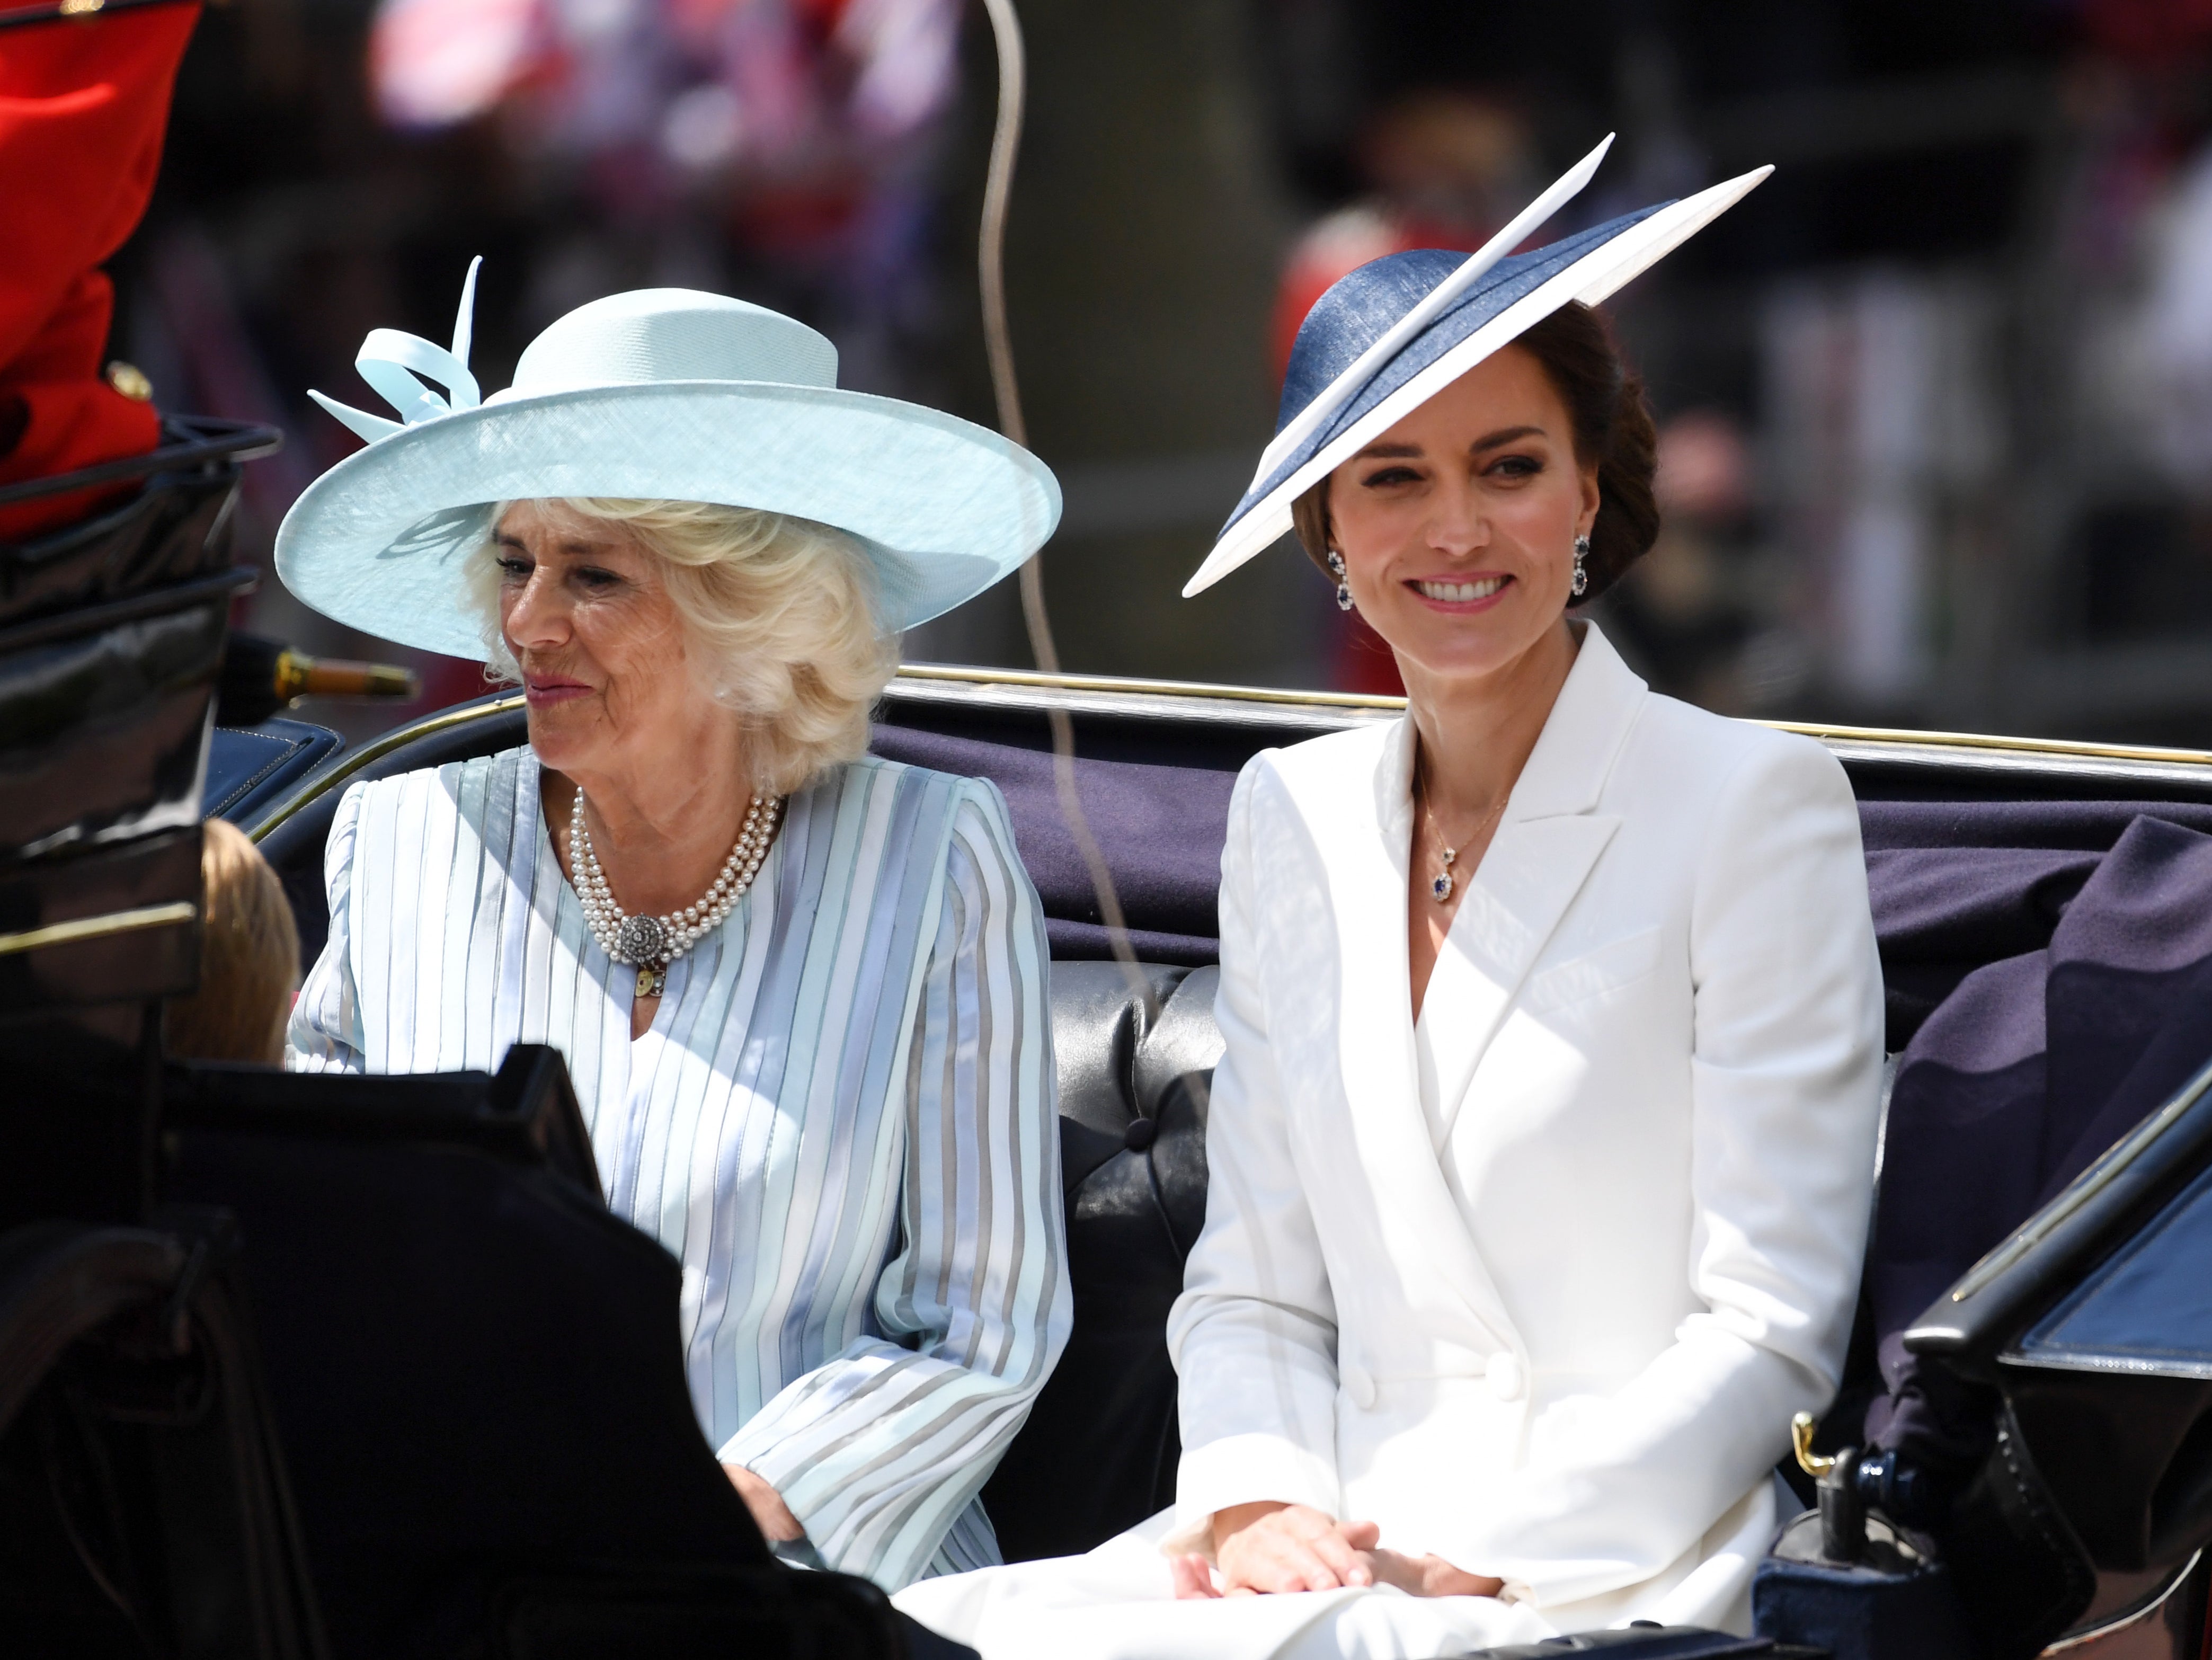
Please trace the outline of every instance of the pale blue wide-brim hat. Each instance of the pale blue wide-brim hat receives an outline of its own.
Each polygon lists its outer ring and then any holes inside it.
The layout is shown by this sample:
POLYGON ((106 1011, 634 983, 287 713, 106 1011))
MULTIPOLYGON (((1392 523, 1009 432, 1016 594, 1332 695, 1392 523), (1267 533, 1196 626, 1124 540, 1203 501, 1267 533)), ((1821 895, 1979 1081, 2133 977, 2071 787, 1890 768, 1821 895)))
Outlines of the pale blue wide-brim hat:
POLYGON ((885 625, 903 629, 953 608, 1012 572, 1050 537, 1062 506, 1056 480, 1042 461, 997 433, 924 406, 837 388, 836 347, 815 330, 757 305, 703 292, 662 289, 618 294, 583 305, 551 324, 521 354, 511 387, 484 399, 466 366, 477 265, 471 266, 451 351, 415 336, 380 328, 366 338, 356 365, 403 419, 387 420, 309 394, 369 443, 314 481, 287 514, 276 539, 276 569, 288 589, 317 611, 371 635, 434 652, 481 660, 486 645, 468 597, 465 569, 497 502, 524 498, 585 497, 696 501, 765 510, 825 523, 854 537, 876 565, 885 625))
POLYGON ((1276 436, 1263 452, 1251 485, 1225 523, 1212 551, 1183 589, 1185 598, 1199 593, 1271 545, 1292 528, 1292 504, 1305 492, 1462 375, 1570 301, 1596 305, 1738 201, 1772 171, 1765 167, 1692 196, 1630 212, 1525 253, 1512 252, 1588 183, 1612 141, 1610 136, 1471 257, 1431 249, 1385 256, 1342 277, 1316 301, 1296 336, 1279 410, 1276 436))

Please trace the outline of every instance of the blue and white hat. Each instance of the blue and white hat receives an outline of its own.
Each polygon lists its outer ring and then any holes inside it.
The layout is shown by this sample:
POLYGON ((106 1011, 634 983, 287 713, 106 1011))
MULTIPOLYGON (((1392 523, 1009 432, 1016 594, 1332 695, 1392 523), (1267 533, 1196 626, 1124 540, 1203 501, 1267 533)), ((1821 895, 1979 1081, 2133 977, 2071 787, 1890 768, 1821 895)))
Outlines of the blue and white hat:
POLYGON ((403 417, 380 417, 309 394, 369 444, 315 480, 286 514, 276 542, 276 569, 287 587, 313 608, 368 634, 447 655, 481 659, 485 646, 466 596, 465 557, 484 536, 492 507, 503 500, 575 496, 694 501, 756 508, 817 520, 853 535, 878 567, 888 625, 909 628, 970 599, 1015 569, 1052 534, 1062 505, 1056 479, 1039 459, 999 434, 924 406, 836 388, 836 350, 826 337, 793 319, 741 301, 686 289, 650 289, 616 295, 581 306, 550 325, 520 355, 512 386, 485 399, 467 367, 477 260, 468 273, 451 351, 398 330, 373 330, 356 361, 362 375, 403 417))
POLYGON ((1296 337, 1279 410, 1277 435, 1262 453, 1255 479, 1182 594, 1193 597, 1274 543, 1292 527, 1291 507, 1300 496, 1460 376, 1570 301, 1596 305, 1738 201, 1772 171, 1765 167, 1690 197, 1632 212, 1525 253, 1510 253, 1588 183, 1613 140, 1608 137, 1471 257, 1438 251, 1417 251, 1376 258, 1339 280, 1316 302, 1296 337))

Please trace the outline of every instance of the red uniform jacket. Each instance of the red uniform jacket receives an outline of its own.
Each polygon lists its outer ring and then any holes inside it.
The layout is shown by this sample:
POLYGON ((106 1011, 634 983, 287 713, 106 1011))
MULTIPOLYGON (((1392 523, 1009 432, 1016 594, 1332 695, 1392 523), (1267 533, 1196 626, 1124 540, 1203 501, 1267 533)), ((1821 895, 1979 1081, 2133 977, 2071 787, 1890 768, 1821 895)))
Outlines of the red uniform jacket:
MULTIPOLYGON (((103 378, 113 291, 99 266, 121 246, 144 212, 159 165, 173 81, 199 8, 182 4, 0 30, 0 227, 6 227, 0 263, 0 485, 39 477, 151 449, 159 442, 159 419, 152 404, 121 396, 103 378)), ((100 490, 0 507, 0 541, 21 540, 80 517, 100 502, 100 490)))

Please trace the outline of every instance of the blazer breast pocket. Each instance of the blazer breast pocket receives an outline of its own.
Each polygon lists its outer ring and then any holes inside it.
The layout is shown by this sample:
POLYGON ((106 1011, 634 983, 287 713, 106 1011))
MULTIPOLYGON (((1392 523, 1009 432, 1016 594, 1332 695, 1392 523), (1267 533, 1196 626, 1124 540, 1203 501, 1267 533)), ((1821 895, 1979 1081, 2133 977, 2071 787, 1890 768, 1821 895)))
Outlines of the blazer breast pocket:
POLYGON ((1655 926, 1612 941, 1569 960, 1542 970, 1531 977, 1522 1000, 1522 1006, 1532 1014, 1557 1010, 1631 983, 1653 972, 1659 961, 1661 929, 1655 926))

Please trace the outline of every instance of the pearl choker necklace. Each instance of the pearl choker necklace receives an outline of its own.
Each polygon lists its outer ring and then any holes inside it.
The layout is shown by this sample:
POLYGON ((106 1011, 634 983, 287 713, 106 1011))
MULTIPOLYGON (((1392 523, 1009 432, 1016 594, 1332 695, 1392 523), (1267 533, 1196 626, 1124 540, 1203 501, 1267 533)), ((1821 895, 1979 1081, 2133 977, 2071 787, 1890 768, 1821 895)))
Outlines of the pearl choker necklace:
POLYGON ((628 914, 614 899, 592 848, 586 822, 584 792, 579 787, 571 812, 570 861, 585 920, 594 939, 614 962, 638 966, 635 995, 639 1000, 662 994, 668 965, 724 921, 751 885, 773 841, 783 799, 754 794, 734 847, 711 887, 696 903, 661 916, 628 914))

